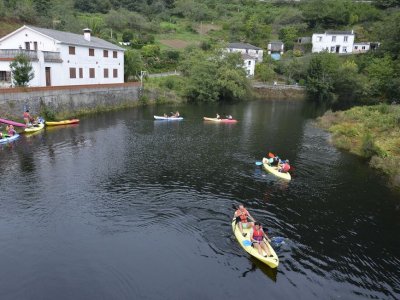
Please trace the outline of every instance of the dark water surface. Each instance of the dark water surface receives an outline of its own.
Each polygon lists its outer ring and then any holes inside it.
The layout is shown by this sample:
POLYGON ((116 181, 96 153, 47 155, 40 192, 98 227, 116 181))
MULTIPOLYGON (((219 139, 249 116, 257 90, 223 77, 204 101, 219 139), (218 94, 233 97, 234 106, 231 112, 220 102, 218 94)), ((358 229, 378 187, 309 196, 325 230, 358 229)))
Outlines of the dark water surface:
POLYGON ((151 116, 178 109, 174 107, 163 106, 135 109, 84 118, 78 126, 51 128, 30 136, 24 136, 12 145, 0 146, 0 299, 241 299, 245 298, 260 299, 400 299, 400 212, 399 195, 387 188, 384 179, 356 157, 333 148, 328 142, 328 135, 314 126, 313 121, 317 113, 310 105, 300 102, 248 102, 225 107, 209 106, 189 106, 177 107, 186 120, 179 122, 154 121, 151 116), (247 255, 235 240, 230 227, 233 205, 244 202, 254 217, 270 228, 271 236, 283 236, 289 239, 277 251, 280 258, 278 270, 272 270, 247 255), (290 159, 295 168, 292 182, 282 182, 255 165, 269 150, 290 159), (237 124, 219 124, 202 122, 202 116, 214 116, 216 111, 230 113, 240 120, 237 124))

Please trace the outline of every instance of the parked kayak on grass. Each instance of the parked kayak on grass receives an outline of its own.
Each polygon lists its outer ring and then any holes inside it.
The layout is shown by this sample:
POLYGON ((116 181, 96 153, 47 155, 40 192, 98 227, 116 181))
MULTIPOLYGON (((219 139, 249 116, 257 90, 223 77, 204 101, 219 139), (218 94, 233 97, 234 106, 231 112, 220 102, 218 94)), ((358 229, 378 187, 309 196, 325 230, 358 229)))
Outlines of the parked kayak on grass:
POLYGON ((262 164, 263 162, 263 168, 268 171, 274 175, 283 179, 290 180, 291 180, 291 176, 289 172, 283 173, 284 172, 279 172, 277 167, 271 166, 268 161, 268 158, 263 158, 262 164))
POLYGON ((39 123, 37 125, 33 125, 29 127, 25 128, 24 132, 26 133, 30 133, 38 131, 43 129, 44 127, 45 126, 43 122, 39 123))
POLYGON ((78 119, 69 119, 71 120, 54 121, 47 121, 44 123, 48 126, 54 126, 63 125, 76 124, 80 122, 80 120, 78 119))
POLYGON ((26 127, 26 125, 22 123, 17 122, 5 119, 1 119, 0 117, 0 123, 2 123, 15 126, 18 127, 26 127))
POLYGON ((203 120, 208 121, 218 122, 223 123, 235 123, 238 121, 234 119, 221 119, 215 118, 203 117, 203 120))
MULTIPOLYGON (((252 247, 252 244, 250 240, 250 233, 251 229, 249 228, 243 228, 243 233, 247 233, 246 237, 243 237, 243 236, 240 231, 235 219, 233 219, 232 224, 232 229, 237 240, 242 248, 248 253, 265 264, 272 268, 277 268, 279 264, 279 259, 277 255, 271 245, 267 242, 265 238, 264 239, 264 243, 265 241, 268 248, 268 249, 272 255, 272 257, 267 257, 261 256, 256 248, 252 247)), ((266 254, 263 250, 263 254, 265 255, 266 254)))
POLYGON ((158 116, 154 115, 154 119, 157 120, 168 120, 170 121, 183 120, 183 117, 170 117, 158 116))
POLYGON ((16 133, 17 134, 15 134, 12 136, 6 137, 2 137, 4 138, 0 139, 0 144, 3 144, 11 142, 19 138, 20 136, 20 135, 16 133))

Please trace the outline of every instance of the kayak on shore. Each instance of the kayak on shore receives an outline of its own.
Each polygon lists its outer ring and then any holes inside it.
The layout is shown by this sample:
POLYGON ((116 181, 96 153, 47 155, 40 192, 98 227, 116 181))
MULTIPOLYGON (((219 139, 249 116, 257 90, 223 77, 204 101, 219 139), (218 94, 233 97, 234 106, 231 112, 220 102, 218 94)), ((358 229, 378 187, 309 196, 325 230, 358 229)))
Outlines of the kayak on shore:
POLYGON ((80 122, 80 120, 78 119, 69 119, 71 120, 54 121, 47 121, 44 123, 48 126, 54 126, 63 125, 76 124, 80 122))
POLYGON ((221 119, 215 118, 203 117, 203 120, 206 121, 210 121, 224 123, 235 123, 238 121, 235 119, 221 119))
POLYGON ((167 120, 172 121, 183 120, 183 117, 170 117, 158 116, 154 115, 154 119, 157 120, 167 120))
MULTIPOLYGON (((241 247, 248 253, 265 264, 272 268, 277 268, 279 264, 279 259, 277 255, 272 247, 270 243, 267 242, 265 238, 263 240, 266 244, 269 250, 272 255, 271 257, 267 257, 260 255, 257 249, 252 246, 252 242, 250 240, 250 234, 251 228, 243 228, 243 233, 247 233, 245 238, 240 231, 237 223, 235 217, 232 222, 232 229, 235 236, 241 247)), ((263 254, 267 254, 264 251, 263 254)))

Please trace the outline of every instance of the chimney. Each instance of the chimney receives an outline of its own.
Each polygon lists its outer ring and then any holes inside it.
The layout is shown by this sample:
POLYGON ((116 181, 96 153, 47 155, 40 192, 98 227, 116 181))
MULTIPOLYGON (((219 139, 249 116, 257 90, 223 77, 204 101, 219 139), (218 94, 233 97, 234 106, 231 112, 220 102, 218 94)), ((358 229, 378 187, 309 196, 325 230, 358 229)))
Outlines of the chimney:
POLYGON ((84 30, 83 28, 84 35, 84 39, 90 42, 91 38, 91 30, 89 28, 85 28, 84 30))

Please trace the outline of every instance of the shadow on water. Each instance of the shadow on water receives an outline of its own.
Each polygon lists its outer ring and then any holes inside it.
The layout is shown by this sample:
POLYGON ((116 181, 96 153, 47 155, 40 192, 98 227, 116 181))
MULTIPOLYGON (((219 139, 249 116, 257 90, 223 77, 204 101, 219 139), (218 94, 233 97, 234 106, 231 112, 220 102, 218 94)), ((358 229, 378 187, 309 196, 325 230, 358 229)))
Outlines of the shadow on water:
POLYGON ((251 268, 250 268, 242 273, 242 277, 245 277, 250 273, 256 272, 257 270, 258 269, 270 279, 274 282, 278 281, 277 280, 277 276, 278 270, 277 268, 271 268, 264 264, 258 260, 252 257, 248 257, 251 262, 251 268))

